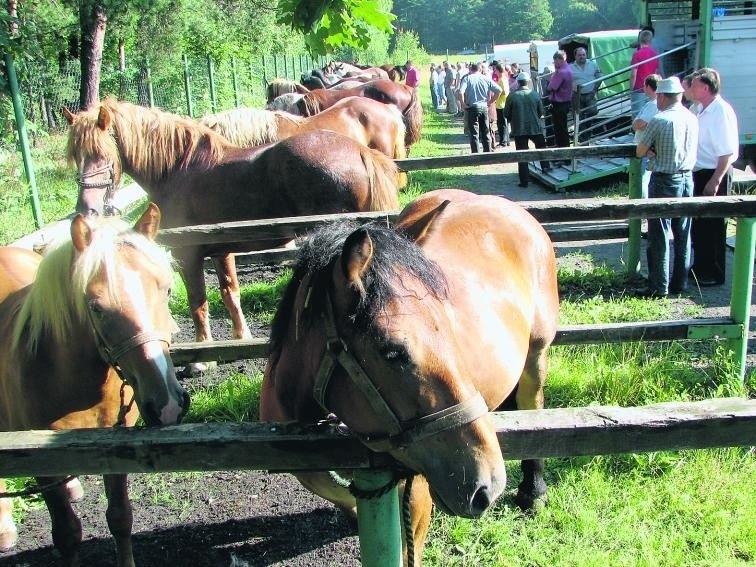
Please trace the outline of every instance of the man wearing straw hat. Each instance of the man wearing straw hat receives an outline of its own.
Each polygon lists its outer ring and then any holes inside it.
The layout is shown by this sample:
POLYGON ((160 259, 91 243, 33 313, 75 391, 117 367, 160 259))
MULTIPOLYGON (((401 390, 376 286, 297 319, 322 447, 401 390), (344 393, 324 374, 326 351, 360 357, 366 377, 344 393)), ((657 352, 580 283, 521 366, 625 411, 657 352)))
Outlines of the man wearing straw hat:
MULTIPOLYGON (((651 177, 649 185, 649 198, 689 197, 693 196, 693 183, 692 170, 696 162, 698 139, 698 120, 682 103, 683 88, 678 78, 674 76, 658 82, 656 91, 658 112, 647 125, 637 146, 636 157, 648 157, 650 161, 651 177)), ((668 293, 677 294, 686 292, 690 262, 690 237, 691 219, 687 217, 648 219, 647 257, 648 263, 648 288, 636 291, 637 295, 644 297, 666 297, 668 293), (670 236, 674 238, 673 249, 674 253, 671 278, 669 264, 670 250, 670 236)))

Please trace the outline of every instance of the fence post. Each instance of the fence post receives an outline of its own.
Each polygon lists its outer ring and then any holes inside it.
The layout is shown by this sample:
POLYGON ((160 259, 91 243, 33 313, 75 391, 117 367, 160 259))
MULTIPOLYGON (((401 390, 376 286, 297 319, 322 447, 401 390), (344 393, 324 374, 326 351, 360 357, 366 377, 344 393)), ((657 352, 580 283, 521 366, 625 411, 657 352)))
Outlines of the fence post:
POLYGON ((274 55, 273 57, 274 69, 274 78, 278 78, 279 76, 278 70, 277 55, 274 55))
POLYGON ((734 322, 743 325, 743 331, 739 339, 732 339, 727 342, 734 351, 736 363, 741 380, 745 380, 745 367, 749 332, 750 310, 752 295, 752 283, 754 272, 754 247, 756 243, 755 218, 739 218, 737 221, 730 308, 730 314, 734 322))
POLYGON ((154 99, 154 94, 151 77, 151 69, 150 65, 149 58, 145 58, 146 76, 147 87, 148 101, 149 107, 152 108, 155 106, 154 99))
MULTIPOLYGON (((377 498, 357 499, 357 511, 359 531, 360 551, 363 567, 402 567, 402 553, 398 492, 395 487, 387 493, 377 498)), ((353 483, 358 490, 376 490, 389 484, 394 477, 393 472, 384 470, 355 470, 353 483)))
POLYGON ((214 73, 214 68, 211 54, 207 53, 207 64, 208 72, 211 103, 212 112, 215 113, 217 112, 217 106, 215 86, 214 73))
POLYGON ((185 54, 182 55, 184 70, 184 81, 185 93, 187 104, 187 112, 189 117, 192 118, 194 117, 193 105, 191 92, 190 75, 188 60, 188 56, 185 54))
MULTIPOLYGON (((638 275, 640 266, 641 231, 641 219, 630 219, 628 222, 628 242, 626 264, 626 273, 630 275, 638 275)), ((642 181, 641 160, 637 158, 630 158, 628 173, 629 197, 632 199, 640 199, 642 196, 642 181)))
POLYGON ((235 105, 237 108, 240 106, 240 102, 238 84, 237 68, 236 63, 236 58, 233 56, 231 62, 232 66, 232 82, 234 94, 235 105))
POLYGON ((33 163, 31 156, 26 128, 22 102, 18 85, 17 77, 13 60, 11 53, 6 52, 4 57, 16 123, 19 139, 19 144, 27 180, 30 186, 30 193, 32 209, 36 228, 40 228, 43 224, 41 213, 41 207, 39 199, 33 163))

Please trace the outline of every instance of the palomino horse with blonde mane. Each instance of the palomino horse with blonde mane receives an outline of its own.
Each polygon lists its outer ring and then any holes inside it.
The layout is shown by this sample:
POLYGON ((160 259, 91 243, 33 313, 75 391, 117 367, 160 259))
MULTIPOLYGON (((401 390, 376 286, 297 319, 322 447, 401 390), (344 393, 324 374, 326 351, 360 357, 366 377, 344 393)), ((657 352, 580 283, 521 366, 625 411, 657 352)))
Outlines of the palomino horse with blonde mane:
MULTIPOLYGON (((203 117, 200 122, 220 134, 234 145, 241 147, 252 147, 285 139, 298 133, 322 129, 334 131, 347 136, 394 159, 402 159, 406 157, 405 138, 405 128, 402 116, 398 109, 394 106, 363 97, 349 97, 340 101, 324 111, 311 117, 302 117, 279 111, 271 111, 242 107, 203 117)), ((404 182, 400 181, 398 185, 403 186, 404 182)))
MULTIPOLYGON (((390 158, 338 133, 322 130, 301 133, 274 144, 248 149, 238 148, 207 127, 193 120, 173 114, 107 99, 91 110, 68 116, 70 123, 68 157, 79 169, 80 189, 77 212, 102 214, 114 187, 120 183, 122 172, 128 173, 161 208, 165 228, 244 220, 357 211, 394 210, 398 208, 397 168, 390 158)), ((231 316, 233 338, 251 338, 242 308, 233 252, 267 249, 285 244, 287 239, 272 237, 268 240, 231 244, 185 245, 174 249, 186 287, 197 341, 212 340, 203 268, 204 257, 212 257, 218 275, 222 297, 231 316)), ((191 366, 189 370, 200 370, 202 366, 191 366)))
POLYGON ((415 89, 408 87, 403 84, 394 82, 388 79, 381 79, 368 82, 354 88, 337 90, 329 89, 316 89, 302 96, 297 102, 298 114, 302 116, 311 116, 317 114, 334 105, 337 101, 350 96, 359 96, 373 99, 385 103, 395 105, 402 113, 406 127, 405 144, 408 148, 420 139, 423 117, 422 106, 415 89))
MULTIPOLYGON (((167 305, 174 274, 169 254, 153 242, 158 229, 160 214, 152 203, 132 231, 118 219, 87 219, 78 214, 71 223, 70 237, 50 245, 43 256, 15 247, 0 248, 0 381, 0 431, 133 426, 140 414, 148 425, 176 424, 189 408, 189 394, 178 384, 168 348, 175 326, 167 305)), ((42 477, 37 479, 52 520, 53 542, 67 565, 79 565, 78 548, 81 541, 81 524, 69 502, 81 488, 64 478, 42 477)), ((134 566, 131 540, 132 510, 128 495, 126 474, 111 474, 104 477, 109 528, 115 540, 119 567, 134 566)), ((0 550, 14 545, 17 533, 11 515, 12 499, 0 499, 0 550)), ((5 492, 5 483, 0 479, 0 492, 5 492)))
MULTIPOLYGON (((520 206, 496 196, 479 196, 459 190, 440 190, 424 194, 405 208, 392 230, 376 223, 358 228, 353 222, 329 226, 309 236, 275 317, 271 332, 271 351, 262 386, 260 416, 262 420, 319 423, 332 413, 371 449, 388 453, 420 477, 403 490, 411 490, 412 528, 415 564, 419 566, 433 502, 444 512, 474 519, 490 507, 505 487, 506 477, 501 448, 487 410, 514 405, 519 409, 543 408, 543 388, 547 371, 547 350, 556 333, 559 304, 554 251, 548 236, 539 223, 520 206)), ((329 473, 297 473, 304 486, 352 514, 356 505, 353 495, 329 473)), ((516 499, 519 506, 529 508, 546 495, 542 461, 526 460, 516 499)))

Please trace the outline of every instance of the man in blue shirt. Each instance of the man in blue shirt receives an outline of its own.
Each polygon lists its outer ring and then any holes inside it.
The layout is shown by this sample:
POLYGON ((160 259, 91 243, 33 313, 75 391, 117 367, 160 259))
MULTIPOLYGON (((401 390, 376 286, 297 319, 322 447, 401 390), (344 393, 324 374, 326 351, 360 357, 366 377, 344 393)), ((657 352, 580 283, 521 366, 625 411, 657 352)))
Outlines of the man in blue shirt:
POLYGON ((487 76, 480 74, 478 64, 474 63, 470 66, 468 75, 462 79, 459 90, 462 106, 466 111, 472 153, 478 153, 482 142, 483 152, 492 152, 489 133, 489 126, 488 107, 498 96, 503 90, 487 76))

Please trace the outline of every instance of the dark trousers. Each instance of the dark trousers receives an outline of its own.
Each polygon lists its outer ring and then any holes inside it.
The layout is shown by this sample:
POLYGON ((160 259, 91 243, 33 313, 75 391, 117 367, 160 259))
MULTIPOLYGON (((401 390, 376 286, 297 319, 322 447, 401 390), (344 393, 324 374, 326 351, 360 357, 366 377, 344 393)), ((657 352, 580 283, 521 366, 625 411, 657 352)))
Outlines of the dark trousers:
POLYGON ((568 128, 568 114, 570 109, 571 103, 568 101, 564 102, 552 102, 552 111, 553 127, 556 147, 570 147, 570 140, 568 128))
MULTIPOLYGON (((533 134, 535 135, 514 136, 515 149, 518 150, 528 149, 530 140, 532 140, 537 150, 538 149, 546 148, 546 142, 543 134, 533 134)), ((519 179, 521 184, 527 184, 529 181, 529 177, 528 162, 518 162, 518 169, 519 179)), ((541 161, 542 169, 547 169, 550 167, 548 162, 541 161)))
MULTIPOLYGON (((696 279, 702 282, 724 283, 726 271, 726 218, 694 218, 692 224, 691 239, 693 259, 692 270, 696 279)), ((714 169, 703 169, 693 172, 694 190, 694 196, 703 196, 704 187, 714 173, 714 169)), ((732 171, 731 168, 723 178, 715 196, 726 196, 729 192, 732 179, 732 171)))
POLYGON ((509 144, 510 140, 509 130, 509 126, 507 121, 504 115, 504 108, 496 108, 497 121, 497 125, 499 138, 499 144, 509 144))
POLYGON ((491 150, 489 135, 488 106, 484 103, 478 103, 470 106, 467 110, 467 115, 470 144, 472 153, 479 153, 481 144, 484 152, 490 152, 491 150))

